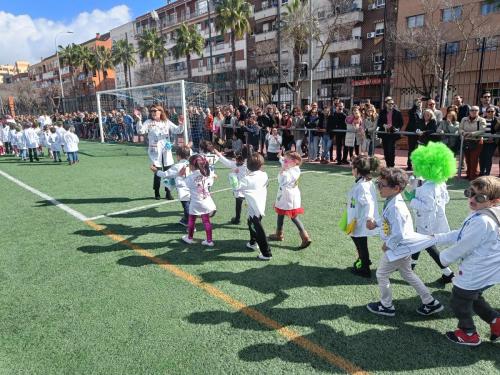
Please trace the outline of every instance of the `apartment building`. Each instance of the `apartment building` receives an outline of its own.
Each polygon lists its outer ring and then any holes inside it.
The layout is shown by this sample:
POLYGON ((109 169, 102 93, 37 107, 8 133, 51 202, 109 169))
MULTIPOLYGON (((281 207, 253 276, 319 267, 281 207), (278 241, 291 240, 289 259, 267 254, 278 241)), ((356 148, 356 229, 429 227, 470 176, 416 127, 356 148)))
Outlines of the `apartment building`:
MULTIPOLYGON (((115 73, 113 69, 108 69, 105 71, 97 71, 91 72, 87 75, 83 72, 81 68, 76 68, 72 75, 70 66, 61 65, 61 77, 63 84, 65 97, 74 96, 90 95, 98 91, 115 88, 115 73)), ((51 87, 55 87, 60 88, 57 55, 54 54, 43 59, 39 62, 30 66, 28 73, 30 80, 34 83, 35 88, 44 89, 51 87)), ((102 34, 97 33, 96 37, 80 44, 95 50, 99 45, 109 49, 112 45, 110 33, 102 34)))
MULTIPOLYGON (((192 81, 209 84, 213 92, 215 102, 232 102, 231 82, 233 78, 231 74, 231 55, 230 34, 226 33, 223 35, 215 29, 215 4, 206 0, 179 0, 177 1, 170 1, 164 6, 152 12, 136 18, 135 23, 135 38, 137 39, 146 29, 153 28, 158 29, 165 40, 169 55, 161 63, 166 71, 167 80, 187 79, 187 66, 186 58, 175 59, 172 49, 175 45, 176 30, 181 22, 196 25, 197 29, 205 39, 205 46, 202 56, 191 55, 192 81), (212 55, 212 64, 209 60, 212 55)), ((246 97, 245 77, 247 66, 247 46, 246 37, 236 41, 236 59, 238 96, 246 97)), ((138 65, 136 71, 143 66, 147 66, 150 62, 137 56, 138 65)))
MULTIPOLYGON (((125 24, 110 30, 110 37, 113 45, 116 41, 121 40, 125 40, 133 45, 134 49, 137 50, 137 39, 135 36, 135 23, 136 22, 132 21, 125 24)), ((126 87, 125 73, 124 68, 122 64, 115 66, 115 87, 118 89, 126 87)), ((137 66, 129 67, 128 78, 129 85, 132 86, 137 85, 133 78, 137 71, 137 66)), ((136 61, 139 61, 138 57, 136 61)))
MULTIPOLYGON (((494 103, 500 104, 500 0, 489 2, 481 0, 455 0, 451 8, 449 2, 444 1, 434 3, 438 6, 432 9, 424 8, 423 3, 419 1, 399 1, 397 20, 397 28, 399 35, 410 31, 427 30, 432 27, 439 27, 442 44, 438 58, 432 65, 441 68, 436 77, 422 67, 421 58, 410 48, 399 47, 394 72, 392 88, 395 99, 401 108, 410 108, 415 98, 422 96, 422 91, 428 91, 433 98, 445 100, 443 105, 449 105, 454 94, 460 94, 468 104, 477 104, 483 91, 491 91, 494 103), (446 81, 446 85, 442 84, 442 76, 446 81), (474 25, 477 33, 470 29, 474 25)), ((418 41, 425 47, 428 42, 425 37, 418 41)))
POLYGON ((14 65, 6 64, 4 65, 0 65, 0 84, 6 83, 10 83, 23 78, 27 72, 29 67, 29 63, 25 61, 15 61, 14 65))

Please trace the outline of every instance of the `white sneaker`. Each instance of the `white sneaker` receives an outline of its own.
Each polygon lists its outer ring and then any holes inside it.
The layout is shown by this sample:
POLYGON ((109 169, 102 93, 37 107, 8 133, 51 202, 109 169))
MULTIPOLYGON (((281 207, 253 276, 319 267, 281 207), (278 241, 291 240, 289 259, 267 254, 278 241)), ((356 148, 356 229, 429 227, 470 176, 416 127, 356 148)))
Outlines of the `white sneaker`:
POLYGON ((212 241, 208 242, 207 240, 203 240, 202 243, 202 245, 210 247, 213 247, 214 246, 214 242, 212 241))
POLYGON ((184 235, 183 237, 182 235, 182 241, 183 241, 188 244, 193 244, 194 242, 194 240, 189 238, 188 235, 184 235))
POLYGON ((259 247, 257 243, 253 244, 252 245, 249 241, 246 245, 247 248, 253 250, 259 250, 259 247))
POLYGON ((268 257, 264 256, 263 254, 259 254, 257 257, 257 259, 261 260, 268 261, 272 259, 272 256, 268 257))

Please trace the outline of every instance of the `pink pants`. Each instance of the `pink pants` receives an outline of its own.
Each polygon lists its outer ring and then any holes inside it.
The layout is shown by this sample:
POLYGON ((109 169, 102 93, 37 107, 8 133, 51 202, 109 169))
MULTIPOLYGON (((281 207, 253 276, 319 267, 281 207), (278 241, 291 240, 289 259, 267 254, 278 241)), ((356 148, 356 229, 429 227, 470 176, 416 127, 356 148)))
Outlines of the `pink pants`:
MULTIPOLYGON (((210 219, 209 214, 204 214, 202 215, 201 216, 202 220, 206 234, 206 238, 208 242, 212 242, 212 226, 210 222, 210 219)), ((195 228, 195 224, 197 217, 196 215, 189 215, 188 222, 188 237, 189 239, 193 239, 194 230, 195 228)))

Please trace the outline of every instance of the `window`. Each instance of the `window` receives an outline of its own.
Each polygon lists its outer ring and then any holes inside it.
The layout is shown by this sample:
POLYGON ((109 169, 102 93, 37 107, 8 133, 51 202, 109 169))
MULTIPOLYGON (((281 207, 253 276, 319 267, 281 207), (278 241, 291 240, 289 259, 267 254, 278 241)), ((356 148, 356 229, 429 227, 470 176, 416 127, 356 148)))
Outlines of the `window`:
POLYGON ((270 24, 268 23, 264 23, 263 26, 263 32, 268 32, 270 27, 269 28, 270 24))
MULTIPOLYGON (((491 37, 485 38, 484 49, 484 51, 496 51, 500 44, 498 36, 494 37, 491 37)), ((483 47, 483 39, 481 39, 483 38, 477 39, 477 47, 478 45, 477 51, 479 51, 480 52, 483 47)))
POLYGON ((408 28, 412 28, 423 27, 424 25, 424 16, 422 13, 421 15, 417 15, 409 17, 407 17, 407 26, 408 28))
POLYGON ((459 49, 459 42, 450 42, 446 43, 446 54, 450 54, 453 55, 458 53, 459 49))
POLYGON ((376 36, 379 36, 384 34, 384 22, 377 22, 375 26, 375 30, 376 36))
POLYGON ((326 16, 326 11, 324 10, 319 10, 318 13, 318 19, 320 19, 320 20, 325 18, 326 16))
POLYGON ((334 69, 337 69, 339 66, 339 57, 333 57, 331 61, 331 63, 334 69))
POLYGON ((361 39, 361 27, 356 27, 352 29, 352 38, 355 39, 361 39))
POLYGON ((319 72, 325 71, 327 66, 326 62, 327 61, 323 59, 323 61, 322 59, 318 65, 316 70, 319 72))
POLYGON ((351 66, 359 66, 360 64, 360 54, 354 54, 356 55, 351 55, 351 59, 350 60, 351 66))
POLYGON ((445 22, 450 22, 455 21, 461 18, 462 14, 462 6, 458 6, 454 7, 445 9, 442 10, 442 21, 445 22))
POLYGON ((373 58, 373 62, 377 64, 381 64, 383 60, 383 55, 380 51, 379 53, 374 53, 372 57, 373 58))
POLYGON ((208 5, 207 7, 208 1, 206 0, 200 0, 196 3, 196 7, 198 14, 206 13, 208 10, 208 5))
POLYGON ((481 14, 483 15, 487 15, 491 13, 498 12, 500 12, 500 0, 495 0, 497 1, 486 2, 482 3, 481 6, 481 14))
POLYGON ((373 3, 377 8, 384 7, 385 5, 385 0, 375 0, 373 3))
POLYGON ((406 49, 405 52, 405 58, 408 59, 415 59, 417 57, 417 53, 413 50, 409 49, 406 49))

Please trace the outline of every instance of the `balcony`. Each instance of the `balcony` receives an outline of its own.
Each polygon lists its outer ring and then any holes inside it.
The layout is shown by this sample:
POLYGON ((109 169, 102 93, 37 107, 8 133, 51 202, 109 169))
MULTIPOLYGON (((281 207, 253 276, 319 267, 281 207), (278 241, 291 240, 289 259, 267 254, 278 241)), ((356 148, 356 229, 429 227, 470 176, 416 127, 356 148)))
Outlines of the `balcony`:
POLYGON ((272 4, 268 4, 270 5, 264 6, 259 10, 254 12, 254 17, 255 21, 257 21, 261 19, 268 18, 273 16, 277 16, 277 5, 272 4))
POLYGON ((361 74, 361 66, 358 65, 356 66, 333 67, 333 73, 331 66, 327 66, 324 70, 320 71, 318 70, 314 71, 313 76, 314 80, 327 79, 336 78, 340 78, 358 76, 361 74))
POLYGON ((254 34, 256 43, 268 40, 273 40, 277 37, 277 33, 276 30, 270 30, 254 34))
POLYGON ((362 42, 361 38, 357 37, 359 38, 351 38, 344 40, 333 42, 328 48, 328 53, 337 53, 342 51, 353 50, 362 49, 362 42))

